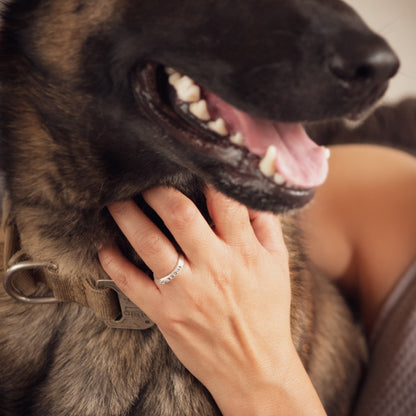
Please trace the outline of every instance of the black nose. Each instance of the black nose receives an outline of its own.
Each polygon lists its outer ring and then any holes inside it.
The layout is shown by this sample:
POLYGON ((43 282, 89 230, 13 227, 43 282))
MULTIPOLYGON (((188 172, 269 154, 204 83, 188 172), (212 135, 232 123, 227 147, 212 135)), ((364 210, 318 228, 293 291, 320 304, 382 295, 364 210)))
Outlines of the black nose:
POLYGON ((397 73, 400 64, 397 56, 383 39, 375 35, 368 38, 362 38, 356 37, 352 39, 347 36, 339 43, 329 60, 329 67, 331 72, 337 79, 350 87, 357 87, 374 84, 375 86, 384 84, 397 73))

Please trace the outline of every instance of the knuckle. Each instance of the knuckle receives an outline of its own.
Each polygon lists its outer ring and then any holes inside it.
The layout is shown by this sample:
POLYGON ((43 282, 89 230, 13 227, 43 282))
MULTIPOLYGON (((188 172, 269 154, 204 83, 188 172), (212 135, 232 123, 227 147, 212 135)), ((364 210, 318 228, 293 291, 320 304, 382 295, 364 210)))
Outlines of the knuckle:
POLYGON ((99 255, 99 259, 102 266, 105 270, 111 270, 113 266, 113 263, 114 261, 112 257, 109 253, 102 251, 99 255))
POLYGON ((183 331, 183 329, 186 325, 185 320, 179 317, 173 316, 173 312, 169 315, 165 314, 161 318, 158 326, 165 336, 167 336, 171 338, 175 338, 179 336, 183 331))
POLYGON ((238 204, 233 201, 229 202, 224 203, 227 205, 226 209, 221 209, 216 212, 214 220, 216 225, 217 226, 222 229, 229 229, 230 225, 234 231, 238 234, 243 235, 251 229, 250 219, 249 217, 248 210, 244 207, 238 204))
POLYGON ((157 233, 143 233, 140 229, 133 234, 132 239, 132 243, 135 249, 139 252, 145 252, 149 255, 154 255, 159 254, 162 249, 163 245, 163 238, 157 233))
POLYGON ((126 275, 117 261, 110 255, 105 254, 100 257, 100 261, 102 266, 104 270, 111 278, 115 282, 119 288, 123 291, 128 287, 128 280, 126 275))
POLYGON ((127 292, 129 288, 128 281, 126 274, 121 271, 120 269, 116 269, 111 275, 112 279, 123 293, 127 292))
POLYGON ((232 242, 232 246, 234 250, 238 253, 239 257, 244 264, 250 264, 254 262, 258 261, 259 253, 258 247, 251 242, 246 240, 237 240, 232 242))
POLYGON ((219 259, 215 259, 211 261, 210 269, 210 273, 213 278, 213 281, 217 288, 222 292, 227 291, 232 282, 232 276, 233 272, 231 268, 227 266, 227 260, 222 261, 219 259))
POLYGON ((258 248, 253 245, 254 244, 249 244, 245 242, 244 241, 241 245, 240 250, 245 259, 249 262, 257 261, 259 257, 259 255, 258 248))
POLYGON ((194 206, 192 202, 188 200, 180 199, 181 200, 176 200, 171 204, 171 208, 169 211, 167 220, 171 226, 182 229, 184 228, 188 228, 193 221, 197 213, 196 207, 194 206))
POLYGON ((226 198, 223 202, 222 210, 224 214, 228 217, 236 218, 240 220, 248 218, 248 213, 247 208, 242 205, 236 201, 232 200, 233 199, 226 198))

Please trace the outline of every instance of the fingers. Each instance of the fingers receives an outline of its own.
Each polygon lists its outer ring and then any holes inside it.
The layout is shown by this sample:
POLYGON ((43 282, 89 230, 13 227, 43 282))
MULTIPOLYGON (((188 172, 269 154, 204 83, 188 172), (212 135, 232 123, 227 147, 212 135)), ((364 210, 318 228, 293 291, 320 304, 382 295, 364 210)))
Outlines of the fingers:
MULTIPOLYGON (((272 253, 282 253, 286 251, 278 218, 272 214, 250 211, 239 203, 228 198, 211 188, 207 189, 206 196, 208 208, 215 225, 215 233, 192 201, 176 189, 159 187, 148 191, 144 195, 145 200, 159 215, 172 234, 184 253, 189 267, 212 261, 212 253, 224 252, 224 244, 239 248, 241 253, 248 258, 255 258, 258 254, 259 244, 272 253)), ((109 209, 113 217, 132 246, 158 279, 168 275, 173 271, 178 260, 178 253, 170 241, 161 231, 140 209, 133 201, 125 201, 112 204, 109 209)))
POLYGON ((238 247, 255 249, 253 243, 257 241, 271 252, 278 252, 285 248, 278 217, 270 213, 261 213, 253 210, 249 211, 246 207, 215 190, 211 187, 207 187, 206 196, 207 204, 210 215, 215 225, 215 235, 198 209, 185 195, 174 189, 161 187, 150 190, 144 194, 146 201, 159 214, 188 258, 190 259, 203 256, 204 252, 211 250, 218 237, 227 244, 238 247))
POLYGON ((157 303, 159 292, 156 285, 153 282, 145 273, 138 269, 125 258, 117 247, 108 245, 101 248, 98 253, 99 259, 103 268, 125 295, 133 302, 140 306, 146 314, 152 315, 152 310, 157 303))
POLYGON ((145 192, 144 197, 147 203, 156 211, 172 234, 189 261, 197 260, 200 261, 208 258, 210 250, 218 244, 215 234, 199 210, 192 201, 176 189, 158 187, 145 192))
POLYGON ((239 203, 227 197, 210 187, 207 189, 206 196, 208 209, 215 226, 216 233, 223 241, 232 246, 245 247, 252 244, 254 240, 254 235, 247 208, 239 203))
POLYGON ((212 188, 208 188, 206 195, 208 208, 216 227, 216 232, 224 241, 233 246, 248 247, 253 247, 253 242, 255 239, 265 248, 270 252, 275 253, 281 253, 286 251, 280 223, 278 216, 271 213, 248 210, 246 207, 216 191, 212 188))
POLYGON ((155 277, 161 277, 170 273, 174 267, 178 259, 178 254, 169 240, 159 229, 140 209, 132 200, 128 201, 118 202, 109 206, 109 210, 117 224, 132 246, 146 264, 154 273, 155 277))
POLYGON ((251 210, 249 212, 252 227, 257 238, 261 245, 267 249, 270 253, 282 253, 286 252, 286 248, 283 237, 280 221, 277 215, 270 213, 251 210))

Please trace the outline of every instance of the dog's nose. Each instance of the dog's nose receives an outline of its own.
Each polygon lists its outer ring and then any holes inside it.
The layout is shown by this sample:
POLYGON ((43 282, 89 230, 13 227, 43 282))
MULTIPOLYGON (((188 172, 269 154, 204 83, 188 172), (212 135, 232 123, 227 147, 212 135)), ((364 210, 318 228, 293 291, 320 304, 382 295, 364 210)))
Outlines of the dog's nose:
POLYGON ((346 38, 339 46, 329 60, 329 68, 333 75, 339 80, 351 87, 357 87, 370 84, 379 85, 383 84, 396 74, 400 65, 399 60, 397 56, 383 39, 376 36, 370 39, 363 39, 359 41, 351 43, 346 38))

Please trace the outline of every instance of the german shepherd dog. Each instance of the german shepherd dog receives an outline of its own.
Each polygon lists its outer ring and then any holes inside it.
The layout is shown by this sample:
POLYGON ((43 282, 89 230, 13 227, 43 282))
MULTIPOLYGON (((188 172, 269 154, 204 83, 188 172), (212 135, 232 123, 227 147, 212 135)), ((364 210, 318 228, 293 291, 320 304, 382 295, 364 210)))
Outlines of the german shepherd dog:
POLYGON ((293 214, 283 214, 305 205, 313 196, 314 188, 324 181, 327 169, 327 151, 311 142, 300 123, 342 117, 357 118, 380 98, 398 67, 398 60, 385 41, 369 29, 351 8, 339 0, 141 0, 19 0, 3 2, 0 48, 1 169, 5 172, 9 208, 5 224, 14 244, 4 286, 14 297, 2 292, 0 306, 0 416, 89 415, 166 415, 219 415, 219 411, 209 393, 179 363, 156 328, 115 290, 97 261, 97 246, 110 239, 116 239, 127 255, 140 267, 147 269, 131 252, 105 208, 115 200, 134 198, 162 229, 163 225, 139 197, 144 190, 159 185, 174 186, 194 200, 206 215, 203 190, 206 183, 249 207, 282 214, 291 257, 293 341, 329 415, 346 415, 350 409, 365 354, 360 330, 340 295, 309 263, 302 249, 293 214), (32 285, 22 283, 15 265, 24 266, 32 285), (101 295, 112 300, 108 307, 95 307, 101 295), (29 304, 34 299, 61 303, 29 304))

